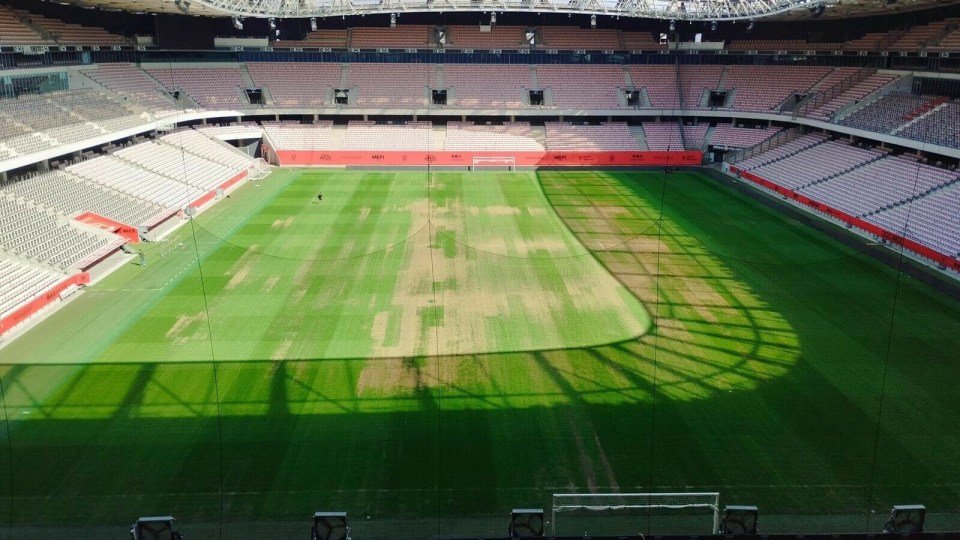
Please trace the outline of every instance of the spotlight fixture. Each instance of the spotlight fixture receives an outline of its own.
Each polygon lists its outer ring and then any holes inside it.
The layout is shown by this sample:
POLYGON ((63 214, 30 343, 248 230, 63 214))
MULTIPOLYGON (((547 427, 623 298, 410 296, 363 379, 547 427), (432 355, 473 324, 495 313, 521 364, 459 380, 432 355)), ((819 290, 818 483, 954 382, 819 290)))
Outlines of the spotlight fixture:
POLYGON ((710 28, 712 32, 716 32, 718 27, 718 25, 717 21, 712 21, 711 24, 710 28))
POLYGON ((317 20, 315 17, 311 17, 310 20, 310 28, 313 32, 317 31, 317 20))
POLYGON ((268 21, 270 30, 276 30, 277 26, 276 25, 276 19, 274 18, 269 18, 268 21))
POLYGON ((239 30, 243 30, 244 26, 241 19, 238 17, 234 17, 233 20, 233 25, 235 29, 239 30))
POLYGON ((395 28, 397 23, 397 14, 395 13, 391 13, 390 16, 390 26, 391 28, 395 28))
POLYGON ((676 29, 676 21, 672 19, 669 22, 669 30, 670 32, 674 32, 676 29))
POLYGON ((746 30, 748 32, 752 31, 754 27, 754 21, 750 20, 748 23, 746 30))
POLYGON ((592 28, 596 28, 597 22, 597 18, 595 14, 593 15, 591 15, 590 22, 591 29, 592 28))
POLYGON ((825 6, 821 3, 809 9, 813 18, 817 18, 821 16, 825 13, 825 6))
POLYGON ((491 12, 490 23, 491 26, 494 26, 496 23, 496 12, 491 12))

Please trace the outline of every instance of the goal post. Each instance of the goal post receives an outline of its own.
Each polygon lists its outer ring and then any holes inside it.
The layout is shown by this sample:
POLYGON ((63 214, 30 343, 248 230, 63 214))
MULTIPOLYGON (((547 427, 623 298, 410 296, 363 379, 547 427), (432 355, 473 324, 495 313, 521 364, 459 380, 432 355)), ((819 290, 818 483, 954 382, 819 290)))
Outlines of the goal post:
POLYGON ((472 158, 471 171, 478 171, 476 170, 486 167, 495 168, 501 168, 505 167, 510 171, 516 171, 516 160, 515 156, 476 156, 472 158))
POLYGON ((587 514, 594 513, 602 515, 638 515, 650 516, 654 510, 662 510, 661 515, 680 514, 684 515, 688 521, 694 522, 695 532, 714 534, 718 532, 720 513, 718 492, 679 492, 675 493, 563 493, 553 494, 551 521, 553 535, 557 536, 557 522, 558 514, 569 513, 587 514), (710 531, 704 530, 709 526, 710 531))

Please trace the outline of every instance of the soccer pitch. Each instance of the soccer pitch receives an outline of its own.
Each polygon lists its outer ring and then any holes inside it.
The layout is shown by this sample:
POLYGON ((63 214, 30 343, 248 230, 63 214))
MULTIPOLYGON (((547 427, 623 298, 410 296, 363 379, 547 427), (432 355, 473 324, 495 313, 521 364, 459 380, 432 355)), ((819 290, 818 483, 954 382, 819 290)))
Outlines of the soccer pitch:
POLYGON ((892 504, 921 502, 935 512, 960 512, 960 443, 957 347, 960 343, 960 303, 871 258, 866 243, 844 245, 704 175, 625 172, 455 173, 280 170, 258 184, 249 184, 147 252, 148 268, 126 265, 2 350, 0 364, 5 416, 0 431, 0 466, 12 465, 0 478, 0 515, 14 532, 27 525, 122 526, 140 515, 173 514, 183 523, 305 522, 315 510, 343 510, 363 521, 450 535, 501 535, 510 507, 549 507, 552 492, 720 491, 722 504, 756 504, 774 514, 839 513, 867 518, 871 509, 883 514, 892 504), (459 520, 493 516, 497 530, 477 529, 459 520))

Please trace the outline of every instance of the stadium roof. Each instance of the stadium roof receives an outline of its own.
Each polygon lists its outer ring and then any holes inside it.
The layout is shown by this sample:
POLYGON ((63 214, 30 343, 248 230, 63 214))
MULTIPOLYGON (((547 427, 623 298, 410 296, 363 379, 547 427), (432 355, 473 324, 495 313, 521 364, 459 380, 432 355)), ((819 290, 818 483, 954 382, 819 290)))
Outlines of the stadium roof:
POLYGON ((831 18, 861 16, 922 9, 959 3, 960 0, 59 0, 61 3, 135 12, 178 13, 211 16, 267 17, 288 18, 346 16, 372 14, 417 12, 492 12, 563 13, 684 20, 725 20, 771 18, 777 20, 792 20, 823 16, 831 18))

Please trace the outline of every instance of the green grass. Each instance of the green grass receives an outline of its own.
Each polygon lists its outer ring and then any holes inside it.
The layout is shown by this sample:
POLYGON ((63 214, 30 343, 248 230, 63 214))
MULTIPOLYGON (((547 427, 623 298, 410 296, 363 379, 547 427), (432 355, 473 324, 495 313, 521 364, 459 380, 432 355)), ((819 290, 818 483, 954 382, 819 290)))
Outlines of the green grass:
POLYGON ((861 248, 845 246, 705 176, 694 174, 567 172, 488 174, 333 172, 284 170, 239 191, 179 231, 176 241, 148 248, 148 269, 125 266, 0 352, 5 416, 0 431, 0 481, 0 515, 16 527, 72 522, 117 528, 139 515, 172 513, 185 524, 302 520, 317 509, 346 509, 352 517, 370 516, 369 530, 395 519, 411 534, 502 534, 499 517, 511 507, 549 507, 551 493, 566 491, 720 491, 723 504, 754 503, 770 514, 839 513, 864 516, 895 503, 922 502, 935 512, 956 512, 960 493, 959 367, 954 357, 960 338, 960 304, 874 260, 861 248), (460 520, 490 517, 497 530, 478 529, 460 520))

